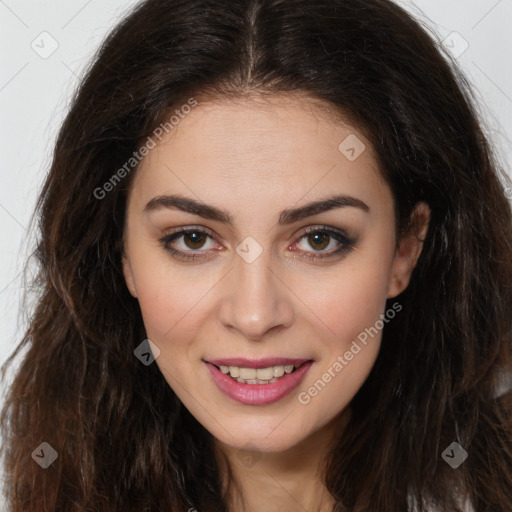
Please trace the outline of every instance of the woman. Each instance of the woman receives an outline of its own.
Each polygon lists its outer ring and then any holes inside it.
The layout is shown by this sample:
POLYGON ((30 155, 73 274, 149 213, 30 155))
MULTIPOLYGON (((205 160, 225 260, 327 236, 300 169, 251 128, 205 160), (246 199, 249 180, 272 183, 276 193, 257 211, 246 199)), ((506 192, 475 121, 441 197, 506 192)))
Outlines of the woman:
POLYGON ((52 165, 38 202, 39 238, 37 247, 39 296, 28 331, 19 346, 27 349, 3 410, 5 489, 10 511, 352 511, 512 511, 512 393, 503 383, 512 370, 512 221, 499 170, 476 115, 468 84, 427 34, 404 10, 388 0, 210 1, 145 0, 108 35, 80 87, 58 136, 52 165))

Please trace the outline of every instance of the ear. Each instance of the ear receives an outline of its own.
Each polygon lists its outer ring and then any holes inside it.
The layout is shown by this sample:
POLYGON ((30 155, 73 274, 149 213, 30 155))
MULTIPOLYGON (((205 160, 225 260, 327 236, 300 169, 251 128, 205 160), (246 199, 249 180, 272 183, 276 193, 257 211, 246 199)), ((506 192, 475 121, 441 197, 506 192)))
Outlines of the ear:
POLYGON ((415 205, 414 210, 411 215, 410 223, 411 227, 408 233, 403 236, 396 251, 392 265, 392 272, 388 294, 388 298, 392 298, 398 295, 405 290, 409 283, 414 268, 421 253, 428 228, 430 217, 430 207, 424 202, 420 202, 415 205))
POLYGON ((135 282, 133 274, 130 263, 124 252, 123 251, 122 261, 122 265, 123 273, 127 287, 133 297, 137 298, 135 282))

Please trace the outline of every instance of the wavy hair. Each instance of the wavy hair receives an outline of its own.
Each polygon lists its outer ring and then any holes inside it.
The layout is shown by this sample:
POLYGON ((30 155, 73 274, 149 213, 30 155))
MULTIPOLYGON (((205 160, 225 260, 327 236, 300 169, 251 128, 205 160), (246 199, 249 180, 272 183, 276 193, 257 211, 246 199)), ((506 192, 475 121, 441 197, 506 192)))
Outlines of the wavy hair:
POLYGON ((2 371, 26 348, 7 395, 1 418, 4 491, 10 512, 184 511, 190 508, 211 512, 227 511, 226 491, 222 489, 211 436, 179 401, 156 365, 142 366, 132 351, 146 337, 138 302, 128 293, 121 267, 126 197, 137 166, 105 194, 96 193, 133 155, 154 129, 190 98, 241 98, 248 94, 301 94, 323 104, 331 112, 351 120, 370 140, 395 201, 397 229, 401 235, 411 228, 410 216, 416 202, 427 201, 432 213, 423 249, 409 286, 400 296, 403 312, 384 328, 380 353, 369 377, 353 399, 351 420, 325 462, 325 484, 337 503, 335 510, 352 512, 424 510, 460 511, 462 497, 478 512, 512 511, 512 392, 502 384, 512 370, 512 212, 503 188, 505 176, 483 127, 470 84, 427 28, 390 0, 145 0, 136 5, 106 37, 79 84, 56 141, 52 162, 36 205, 37 237, 33 253, 39 270, 32 283, 37 295, 26 332, 2 371), (440 453, 455 440, 468 451, 469 457, 456 471, 443 461, 440 453), (44 471, 30 455, 45 440, 58 452, 58 460, 44 471))

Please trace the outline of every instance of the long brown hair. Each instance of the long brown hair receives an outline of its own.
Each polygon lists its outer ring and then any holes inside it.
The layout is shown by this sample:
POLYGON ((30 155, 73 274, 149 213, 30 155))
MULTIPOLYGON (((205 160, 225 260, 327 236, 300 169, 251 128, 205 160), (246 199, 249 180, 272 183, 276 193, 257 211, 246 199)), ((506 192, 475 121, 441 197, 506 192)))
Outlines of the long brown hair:
POLYGON ((394 193, 399 234, 407 231, 413 205, 425 200, 433 211, 424 247, 408 288, 399 296, 402 312, 384 328, 381 350, 372 372, 352 402, 353 416, 326 464, 326 486, 337 501, 336 510, 394 512, 408 510, 411 498, 421 512, 429 504, 450 512, 460 510, 458 498, 466 496, 477 512, 512 511, 512 392, 499 386, 512 369, 512 213, 502 185, 503 175, 482 128, 469 83, 427 32, 400 7, 388 0, 144 0, 112 30, 97 53, 75 95, 56 142, 52 164, 37 203, 38 238, 34 253, 40 268, 33 284, 38 294, 25 335, 3 370, 26 348, 2 411, 4 490, 10 512, 161 511, 227 511, 209 433, 185 409, 155 365, 143 366, 132 352, 146 337, 138 303, 127 291, 121 267, 126 195, 137 168, 129 161, 156 128, 191 98, 220 96, 230 99, 249 93, 303 93, 351 119, 373 143, 383 175, 394 193), (455 470, 440 455, 454 441, 467 451, 468 459, 455 470), (44 470, 31 454, 45 441, 59 454, 56 461, 44 470))

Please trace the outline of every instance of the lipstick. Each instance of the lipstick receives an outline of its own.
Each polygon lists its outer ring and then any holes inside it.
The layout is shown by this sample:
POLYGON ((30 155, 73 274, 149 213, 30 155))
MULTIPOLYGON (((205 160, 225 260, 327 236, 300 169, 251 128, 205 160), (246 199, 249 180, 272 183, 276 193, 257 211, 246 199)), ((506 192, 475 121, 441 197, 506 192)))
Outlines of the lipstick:
POLYGON ((241 358, 231 358, 227 359, 216 359, 204 361, 218 389, 231 399, 239 403, 250 405, 262 405, 277 402, 293 391, 302 381, 313 364, 313 360, 292 358, 268 358, 257 360, 252 360, 241 358), (297 367, 290 373, 286 373, 273 382, 262 384, 251 384, 239 382, 228 374, 222 372, 220 367, 258 368, 266 368, 278 366, 292 366, 297 367))

